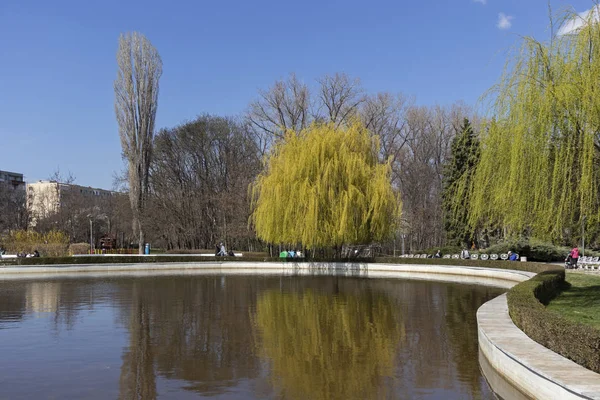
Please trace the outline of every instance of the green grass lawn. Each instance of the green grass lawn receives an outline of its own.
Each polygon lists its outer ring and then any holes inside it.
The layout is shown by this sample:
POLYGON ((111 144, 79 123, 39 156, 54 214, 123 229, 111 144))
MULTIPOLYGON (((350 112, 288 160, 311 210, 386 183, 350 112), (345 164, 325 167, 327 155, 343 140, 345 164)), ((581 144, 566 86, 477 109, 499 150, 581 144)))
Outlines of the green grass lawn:
POLYGON ((590 325, 597 329, 600 329, 600 275, 595 275, 572 272, 567 272, 566 281, 572 285, 569 289, 563 292, 555 299, 551 301, 547 308, 552 311, 557 312, 569 319, 578 322, 590 325))

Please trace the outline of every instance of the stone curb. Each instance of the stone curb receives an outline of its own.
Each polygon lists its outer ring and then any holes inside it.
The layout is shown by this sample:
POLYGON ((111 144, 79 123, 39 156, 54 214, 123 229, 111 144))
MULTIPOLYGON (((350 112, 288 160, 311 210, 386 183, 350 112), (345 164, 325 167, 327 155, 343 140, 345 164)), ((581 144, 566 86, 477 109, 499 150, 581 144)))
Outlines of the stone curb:
MULTIPOLYGON (((547 400, 562 399, 600 399, 600 375, 581 366, 544 347, 531 339, 515 325, 509 315, 506 293, 480 306, 477 313, 479 346, 481 352, 493 369, 512 385, 530 398, 547 400)), ((490 382, 493 390, 503 397, 503 393, 490 382)))

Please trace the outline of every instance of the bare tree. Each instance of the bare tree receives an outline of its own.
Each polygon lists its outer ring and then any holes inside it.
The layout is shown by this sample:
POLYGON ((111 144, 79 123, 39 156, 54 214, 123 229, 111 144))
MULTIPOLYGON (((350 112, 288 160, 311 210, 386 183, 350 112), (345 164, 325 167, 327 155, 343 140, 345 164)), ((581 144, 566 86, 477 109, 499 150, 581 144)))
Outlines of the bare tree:
POLYGON ((155 139, 155 149, 151 169, 151 194, 149 206, 155 211, 148 223, 148 234, 169 249, 185 248, 189 249, 210 248, 220 241, 226 241, 229 248, 249 249, 254 242, 254 234, 248 229, 249 207, 248 186, 261 170, 260 153, 252 137, 245 129, 245 125, 231 118, 202 115, 195 119, 173 128, 160 130, 155 139))
POLYGON ((405 136, 406 141, 402 148, 397 152, 396 161, 392 165, 393 175, 399 184, 401 190, 403 203, 403 217, 405 221, 403 232, 408 235, 408 245, 410 250, 422 250, 445 243, 445 235, 443 227, 442 211, 443 167, 449 157, 451 141, 460 129, 459 118, 471 115, 471 110, 463 104, 457 102, 449 107, 434 106, 430 107, 410 107, 406 112, 405 128, 407 132, 405 136))
POLYGON ((55 171, 48 177, 48 180, 51 181, 67 184, 74 184, 76 180, 76 178, 74 174, 70 171, 65 175, 60 171, 60 167, 57 167, 55 171))
POLYGON ((134 231, 138 233, 140 255, 143 251, 144 241, 144 230, 142 224, 144 209, 148 193, 149 168, 151 160, 155 120, 158 102, 159 80, 162 74, 162 62, 158 52, 146 37, 139 33, 135 32, 120 36, 117 55, 118 73, 117 78, 114 83, 115 97, 115 108, 124 159, 128 160, 129 193, 133 216, 134 231))
POLYGON ((325 116, 318 115, 317 118, 320 117, 332 122, 337 126, 346 121, 357 112, 360 104, 364 102, 366 98, 359 79, 350 79, 345 73, 336 73, 334 76, 326 75, 322 78, 318 80, 320 86, 319 93, 319 100, 320 106, 317 111, 317 115, 325 111, 325 116))
POLYGON ((8 182, 0 182, 0 234, 16 229, 26 229, 29 222, 29 213, 26 204, 26 194, 24 186, 16 186, 8 182))
POLYGON ((374 135, 379 136, 381 148, 379 153, 383 162, 392 158, 392 165, 396 162, 399 153, 407 142, 410 131, 407 127, 407 113, 412 104, 412 99, 406 97, 401 94, 395 96, 388 93, 377 93, 376 95, 368 96, 361 107, 361 117, 365 126, 374 135))
POLYGON ((273 139, 282 138, 288 128, 297 131, 305 128, 310 122, 310 96, 308 87, 297 79, 292 73, 286 81, 277 81, 268 91, 259 91, 259 98, 250 104, 246 118, 256 133, 258 142, 262 144, 261 148, 265 149, 269 147, 273 139))

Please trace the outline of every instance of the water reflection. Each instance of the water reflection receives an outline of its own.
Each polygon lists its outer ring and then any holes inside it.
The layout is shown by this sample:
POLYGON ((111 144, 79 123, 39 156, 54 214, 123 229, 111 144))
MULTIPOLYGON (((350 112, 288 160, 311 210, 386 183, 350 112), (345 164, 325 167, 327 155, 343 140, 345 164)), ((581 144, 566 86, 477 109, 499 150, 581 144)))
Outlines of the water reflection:
POLYGON ((260 338, 260 354, 267 359, 271 366, 271 377, 280 397, 298 399, 360 399, 384 397, 382 379, 393 375, 395 348, 402 342, 404 331, 390 300, 384 295, 367 291, 358 296, 343 294, 330 295, 316 293, 311 290, 301 293, 288 293, 272 290, 259 295, 256 308, 255 326, 260 338))
POLYGON ((0 384, 7 398, 111 398, 134 399, 215 397, 220 398, 322 398, 493 399, 479 371, 475 311, 480 304, 500 293, 498 289, 439 283, 328 277, 264 277, 180 276, 175 277, 91 279, 60 279, 40 281, 0 282, 0 368, 0 384))
POLYGON ((489 294, 482 290, 472 291, 461 290, 454 286, 449 286, 447 292, 447 297, 445 317, 447 331, 449 354, 455 369, 458 378, 465 386, 465 392, 475 399, 480 398, 483 392, 489 390, 485 381, 472 371, 476 356, 478 355, 478 340, 477 335, 464 334, 467 332, 477 332, 477 324, 476 313, 472 312, 473 304, 482 304, 489 298, 489 294))
POLYGON ((152 305, 140 290, 139 285, 134 283, 129 318, 129 348, 123 353, 119 389, 119 399, 155 399, 157 395, 156 390, 156 382, 154 368, 154 359, 155 347, 152 343, 151 330, 151 313, 152 305))

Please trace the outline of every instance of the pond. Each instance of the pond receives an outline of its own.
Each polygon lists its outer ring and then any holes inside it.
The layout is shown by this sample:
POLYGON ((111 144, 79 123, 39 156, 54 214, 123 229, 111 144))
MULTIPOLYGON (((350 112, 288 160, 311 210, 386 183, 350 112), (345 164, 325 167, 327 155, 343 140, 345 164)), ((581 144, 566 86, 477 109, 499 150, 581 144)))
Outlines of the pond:
POLYGON ((0 399, 129 399, 133 398, 300 399, 494 399, 493 395, 479 369, 476 312, 481 304, 502 293, 505 289, 450 283, 323 276, 187 276, 79 279, 67 278, 0 282, 0 399))

